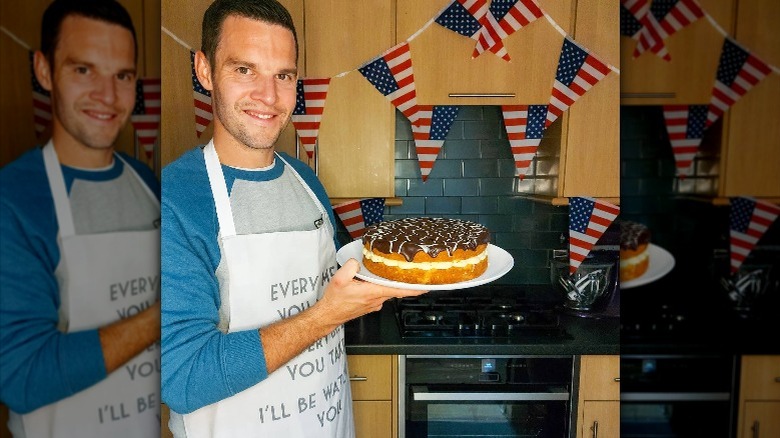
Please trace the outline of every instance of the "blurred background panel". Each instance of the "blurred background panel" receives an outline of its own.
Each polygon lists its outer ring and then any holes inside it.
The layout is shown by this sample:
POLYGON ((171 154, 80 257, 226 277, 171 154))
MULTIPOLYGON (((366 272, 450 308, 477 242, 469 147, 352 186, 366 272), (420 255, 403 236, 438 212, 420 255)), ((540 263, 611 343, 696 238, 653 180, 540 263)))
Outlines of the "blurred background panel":
MULTIPOLYGON (((50 128, 36 136, 33 120, 32 76, 29 53, 40 48, 40 23, 42 15, 50 0, 30 0, 26 1, 4 1, 0 3, 0 50, 3 60, 0 66, 0 75, 3 79, 0 89, 0 109, 3 115, 0 121, 0 166, 7 164, 32 147, 45 144, 50 136, 50 128)), ((159 78, 161 73, 160 62, 160 0, 119 0, 128 11, 134 22, 138 43, 138 78, 159 78)), ((136 153, 136 143, 133 127, 128 123, 117 140, 117 149, 146 162, 152 169, 159 160, 159 146, 151 158, 140 150, 136 153)))

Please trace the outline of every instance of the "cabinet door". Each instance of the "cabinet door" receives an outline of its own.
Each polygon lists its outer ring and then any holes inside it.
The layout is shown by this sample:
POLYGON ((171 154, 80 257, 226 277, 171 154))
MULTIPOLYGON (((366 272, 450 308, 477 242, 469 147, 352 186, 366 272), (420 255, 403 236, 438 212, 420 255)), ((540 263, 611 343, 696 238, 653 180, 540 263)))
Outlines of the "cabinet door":
MULTIPOLYGON (((472 105, 542 104, 548 103, 563 37, 543 18, 539 18, 511 35, 503 41, 512 61, 508 62, 488 51, 472 60, 472 53, 476 44, 474 40, 458 34, 434 22, 410 42, 418 100, 421 104, 472 105), (514 93, 516 97, 448 97, 452 93, 462 94, 469 93, 489 94, 502 93, 514 93)), ((402 41, 412 36, 449 4, 449 0, 422 1, 416 0, 398 0, 397 41, 402 41)), ((560 25, 568 32, 572 32, 573 0, 556 1, 545 0, 539 2, 540 6, 560 25)))
MULTIPOLYGON (((619 108, 620 76, 613 71, 576 101, 568 110, 568 127, 561 145, 561 173, 559 185, 559 196, 565 197, 586 196, 602 198, 612 198, 617 203, 620 195, 619 146, 619 108)), ((576 41, 596 54, 603 61, 619 67, 619 11, 614 3, 597 0, 578 0, 574 37, 576 41)))
POLYGON ((740 432, 740 438, 768 438, 780 436, 780 401, 768 402, 759 402, 747 402, 744 406, 744 420, 740 432))
POLYGON ((579 382, 580 400, 619 400, 620 392, 619 375, 620 377, 620 358, 616 355, 587 355, 581 357, 580 378, 579 382))
MULTIPOLYGON (((664 43, 671 57, 671 61, 665 61, 651 52, 644 53, 637 58, 632 57, 637 41, 626 36, 621 36, 621 103, 629 105, 692 104, 708 104, 724 37, 710 23, 706 18, 701 18, 666 39, 664 43)), ((736 0, 698 0, 701 6, 728 34, 733 35, 733 24, 736 0)))
MULTIPOLYGON (((780 98, 780 75, 771 73, 750 90, 725 113, 728 132, 725 136, 725 152, 721 154, 722 164, 721 196, 729 197, 740 196, 749 196, 780 199, 780 156, 778 141, 780 137, 780 98)), ((769 0, 757 1, 739 1, 737 17, 736 39, 765 62, 775 66, 780 65, 780 46, 777 39, 776 23, 780 20, 780 2, 769 0)))
POLYGON ((393 437, 392 416, 392 402, 388 401, 354 401, 353 403, 356 437, 379 438, 389 438, 393 437))
POLYGON ((389 100, 371 85, 356 69, 393 47, 395 40, 394 30, 395 16, 393 0, 354 1, 350 0, 320 0, 305 2, 306 48, 306 77, 332 77, 322 118, 318 138, 318 167, 319 176, 331 198, 394 197, 394 155, 395 109, 389 100), (342 77, 333 77, 343 72, 350 72, 342 77))
POLYGON ((620 436, 619 419, 620 404, 619 401, 589 401, 584 403, 582 411, 581 421, 578 432, 578 438, 611 438, 620 436))
POLYGON ((743 400, 771 400, 780 401, 780 355, 751 355, 749 356, 743 356, 741 362, 741 385, 740 394, 743 400))
POLYGON ((391 400, 392 396, 392 358, 388 355, 348 355, 348 367, 353 400, 391 400))

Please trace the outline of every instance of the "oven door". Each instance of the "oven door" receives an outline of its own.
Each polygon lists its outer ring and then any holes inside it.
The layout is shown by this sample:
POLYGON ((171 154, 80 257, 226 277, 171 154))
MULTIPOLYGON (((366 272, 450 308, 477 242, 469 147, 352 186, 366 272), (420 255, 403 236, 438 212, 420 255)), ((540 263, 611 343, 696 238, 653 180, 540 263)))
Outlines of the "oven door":
POLYGON ((569 356, 440 356, 411 355, 399 357, 399 438, 512 437, 566 437, 571 429, 571 386, 573 371, 573 358, 569 356))
POLYGON ((408 388, 407 400, 408 406, 405 433, 405 438, 440 437, 452 438, 469 437, 565 437, 568 432, 570 394, 562 387, 559 392, 515 392, 503 386, 497 392, 497 387, 489 385, 413 385, 408 388))
POLYGON ((675 356, 671 355, 641 356, 623 355, 621 359, 621 395, 620 428, 622 438, 655 437, 661 438, 686 437, 730 438, 735 435, 736 402, 735 398, 736 364, 734 356, 675 356))

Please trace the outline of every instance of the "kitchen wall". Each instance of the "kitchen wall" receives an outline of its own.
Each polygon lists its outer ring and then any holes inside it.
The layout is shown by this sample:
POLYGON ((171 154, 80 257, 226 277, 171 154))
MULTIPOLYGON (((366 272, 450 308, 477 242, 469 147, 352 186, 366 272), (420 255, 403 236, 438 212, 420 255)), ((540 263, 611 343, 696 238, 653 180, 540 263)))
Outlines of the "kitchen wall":
MULTIPOLYGON (((421 180, 410 124, 402 114, 396 112, 395 195, 403 200, 403 205, 385 208, 384 220, 391 220, 416 216, 426 216, 456 218, 478 222, 488 227, 492 234, 492 242, 510 252, 515 259, 515 265, 511 272, 496 282, 500 284, 549 284, 549 262, 553 249, 567 248, 567 243, 562 240, 568 233, 568 207, 558 207, 521 198, 516 191, 517 180, 514 176, 514 163, 504 128, 500 106, 461 106, 427 182, 421 180)), ((349 235, 341 228, 339 235, 342 242, 349 242, 349 235)))

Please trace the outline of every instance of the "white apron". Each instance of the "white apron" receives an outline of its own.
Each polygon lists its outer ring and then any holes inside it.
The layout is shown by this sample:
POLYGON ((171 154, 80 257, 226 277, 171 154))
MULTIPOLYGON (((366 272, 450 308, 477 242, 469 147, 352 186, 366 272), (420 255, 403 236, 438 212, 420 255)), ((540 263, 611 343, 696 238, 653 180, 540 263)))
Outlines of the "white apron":
MULTIPOLYGON (((212 141, 204 149, 206 165, 218 216, 222 256, 227 265, 228 279, 220 279, 220 293, 223 307, 228 306, 228 332, 256 330, 314 305, 337 269, 333 240, 334 232, 323 206, 291 165, 285 163, 305 188, 324 216, 323 226, 316 230, 237 235, 224 177, 215 148, 212 141)), ((233 396, 183 416, 187 438, 232 438, 255 437, 283 438, 354 437, 350 389, 347 371, 343 327, 339 327, 257 384, 233 396)))
MULTIPOLYGON (((159 263, 160 245, 159 230, 117 232, 85 235, 76 235, 70 206, 59 161, 51 141, 43 149, 44 162, 54 202, 59 229, 60 263, 55 274, 59 284, 61 300, 60 315, 60 330, 69 333, 97 328, 138 313, 159 299, 160 269, 159 263)), ((155 343, 96 384, 60 401, 40 408, 21 417, 27 438, 87 438, 98 437, 127 438, 144 438, 159 436, 160 430, 159 406, 160 358, 159 343, 155 343)), ((123 161, 126 167, 135 175, 157 204, 157 199, 128 163, 123 161)))

